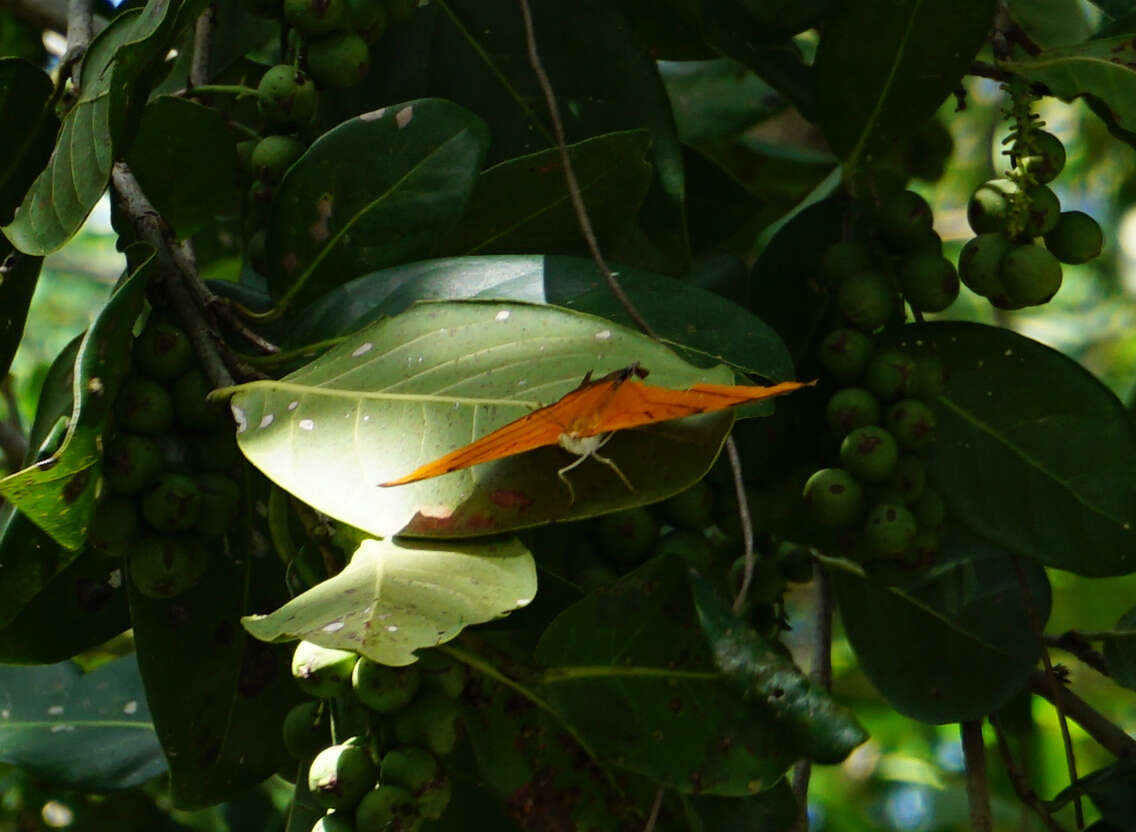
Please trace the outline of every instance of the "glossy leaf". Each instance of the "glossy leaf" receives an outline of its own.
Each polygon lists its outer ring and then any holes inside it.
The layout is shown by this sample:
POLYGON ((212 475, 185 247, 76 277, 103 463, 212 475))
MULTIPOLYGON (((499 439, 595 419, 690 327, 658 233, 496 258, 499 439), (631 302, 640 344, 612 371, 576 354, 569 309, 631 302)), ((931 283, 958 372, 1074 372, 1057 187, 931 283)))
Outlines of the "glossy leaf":
POLYGON ((1112 678, 1120 685, 1136 690, 1136 608, 1133 608, 1120 618, 1116 626, 1117 630, 1133 632, 1133 635, 1106 639, 1103 644, 1103 654, 1112 678))
POLYGON ((355 551, 348 566, 340 573, 307 590, 271 614, 245 617, 242 622, 246 630, 263 641, 293 641, 301 638, 328 647, 352 650, 382 664, 401 667, 417 661, 414 651, 451 641, 467 626, 492 620, 527 605, 537 593, 536 570, 531 554, 516 539, 501 539, 466 545, 367 540, 355 551))
POLYGON ((57 787, 97 792, 136 787, 166 770, 155 734, 134 656, 124 656, 85 674, 72 661, 43 667, 0 666, 0 760, 26 768, 57 787))
POLYGON ((737 618, 705 578, 693 577, 692 584, 694 603, 702 630, 709 642, 717 668, 740 689, 749 701, 761 702, 779 721, 791 726, 795 746, 806 756, 820 763, 829 764, 840 762, 869 736, 846 708, 837 704, 828 692, 816 686, 781 652, 748 625, 737 618))
POLYGON ((801 751, 789 726, 774 717, 764 703, 751 701, 717 667, 692 606, 684 568, 679 558, 658 558, 566 609, 542 634, 533 658, 548 668, 540 693, 584 740, 601 762, 646 776, 681 793, 744 796, 771 787, 801 751))
MULTIPOLYGON (((587 253, 566 183, 559 149, 553 148, 504 162, 481 174, 465 214, 438 253, 466 254, 587 253)), ((567 147, 588 215, 601 247, 609 250, 628 234, 650 184, 652 167, 644 158, 650 152, 651 136, 645 129, 594 137, 567 147)))
POLYGON ((461 216, 470 197, 489 144, 489 134, 483 122, 469 111, 444 100, 422 99, 388 107, 350 119, 322 135, 287 172, 273 200, 268 233, 270 287, 277 298, 287 295, 308 301, 360 274, 379 268, 427 256, 461 216))
POLYGON ((1136 48, 1129 33, 1045 50, 1031 58, 1003 63, 1008 70, 1030 80, 1042 83, 1058 98, 1068 101, 1084 96, 1099 109, 1108 122, 1127 134, 1136 133, 1136 106, 1133 101, 1136 90, 1136 48))
POLYGON ((620 431, 604 450, 636 488, 632 493, 608 467, 589 460, 571 473, 576 502, 556 474, 573 458, 555 445, 407 486, 380 489, 377 484, 395 479, 575 389, 588 371, 598 376, 638 361, 649 370, 651 383, 680 389, 697 382, 730 383, 733 375, 723 367, 702 371, 677 359, 665 346, 609 321, 553 307, 506 302, 430 302, 356 332, 308 366, 278 381, 260 381, 239 387, 231 405, 241 427, 238 440, 243 453, 273 481, 308 504, 371 535, 385 537, 398 533, 434 537, 486 535, 655 501, 683 489, 707 471, 733 418, 727 412, 667 422, 648 429, 620 431))
MULTIPOLYGON (((117 391, 130 369, 131 327, 141 311, 153 260, 149 259, 121 284, 100 312, 85 336, 76 358, 78 373, 75 389, 81 396, 74 404, 63 445, 52 456, 0 480, 0 492, 67 550, 76 550, 85 543, 87 526, 94 508, 95 488, 100 472, 102 436, 110 420, 117 391)), ((75 556, 68 552, 54 567, 62 569, 75 556)))
POLYGON ((23 335, 28 311, 38 280, 43 259, 16 253, 8 241, 0 233, 0 259, 5 265, 3 276, 0 280, 0 379, 6 377, 23 335))
MULTIPOLYGON (((15 58, 2 58, 0 62, 0 119, 6 124, 20 128, 6 130, 0 137, 0 223, 11 222, 15 209, 22 201, 29 186, 48 160, 60 124, 50 104, 53 88, 51 78, 40 68, 26 61, 15 58)), ((0 302, 0 308, 5 308, 4 303, 0 302)))
POLYGON ((263 532, 254 533, 250 540, 230 532, 228 553, 216 545, 209 550, 210 568, 197 587, 173 599, 155 599, 138 594, 132 581, 127 582, 135 646, 157 734, 169 761, 171 797, 178 808, 199 808, 222 802, 264 780, 289 759, 282 746, 280 726, 287 711, 301 698, 289 671, 290 649, 259 642, 241 629, 241 616, 271 609, 281 603, 285 585, 280 562, 271 552, 255 547, 263 532))
POLYGON ((232 135, 219 111, 182 98, 163 96, 151 101, 145 108, 127 160, 142 188, 157 210, 173 227, 181 239, 191 236, 219 214, 236 209, 238 204, 236 150, 232 135))
POLYGON ((1024 32, 1031 41, 1041 47, 1050 47, 1086 41, 1093 34, 1092 15, 1085 6, 1074 0, 1009 0, 1006 5, 1009 16, 1024 32))
POLYGON ((930 117, 961 80, 993 24, 995 0, 902 0, 850 0, 835 5, 834 13, 827 17, 813 67, 819 122, 831 146, 850 171, 860 165, 864 157, 889 148, 909 137, 930 117))
MULTIPOLYGON (((355 280, 305 310, 291 336, 296 345, 344 334, 386 316, 398 314, 424 299, 498 298, 553 304, 600 316, 627 326, 635 326, 588 258, 525 256, 472 257, 435 260, 388 269, 355 280)), ((618 268, 620 285, 662 338, 691 348, 683 357, 701 366, 721 359, 776 382, 792 377, 792 363, 778 336, 763 321, 732 302, 683 281, 636 269, 618 268)))
POLYGON ((782 778, 771 788, 758 794, 745 798, 682 796, 682 803, 691 832, 713 832, 717 830, 788 830, 798 814, 798 806, 787 778, 782 778))
POLYGON ((669 62, 659 66, 674 111, 680 138, 687 143, 735 136, 784 109, 788 104, 773 88, 745 67, 730 59, 700 61, 669 62))
POLYGON ((1022 580, 1007 554, 998 548, 961 534, 944 541, 939 564, 903 587, 884 587, 837 569, 829 570, 844 627, 862 669, 887 701, 899 712, 923 722, 935 724, 980 719, 1002 706, 1021 690, 1039 657, 1039 644, 1026 612, 1028 602, 1040 628, 1049 616, 1050 592, 1045 572, 1038 564, 1021 559, 1022 580))
POLYGON ((109 182, 111 167, 127 139, 127 112, 136 81, 144 77, 152 61, 164 54, 179 5, 171 0, 152 0, 139 10, 128 10, 119 15, 91 42, 82 64, 82 79, 77 102, 65 117, 52 155, 26 195, 13 221, 4 231, 17 248, 29 254, 45 255, 61 247, 78 231, 109 182))
POLYGON ((904 329, 907 343, 919 342, 934 350, 947 366, 950 382, 936 409, 938 439, 923 451, 930 479, 943 494, 953 517, 990 541, 1012 552, 1052 566, 1092 577, 1126 574, 1136 569, 1136 483, 1130 474, 1136 465, 1136 428, 1118 398, 1082 366, 1060 353, 1006 329, 974 324, 937 323, 904 329))

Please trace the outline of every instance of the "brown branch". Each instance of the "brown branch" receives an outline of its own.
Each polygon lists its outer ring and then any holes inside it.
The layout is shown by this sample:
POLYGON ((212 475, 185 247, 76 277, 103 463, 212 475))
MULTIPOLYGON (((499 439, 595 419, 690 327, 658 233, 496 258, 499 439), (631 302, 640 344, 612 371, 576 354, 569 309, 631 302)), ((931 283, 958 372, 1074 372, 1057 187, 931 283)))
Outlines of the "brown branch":
POLYGON ((215 6, 211 3, 202 12, 195 23, 193 52, 189 76, 189 83, 191 87, 206 84, 209 80, 209 71, 213 37, 216 26, 216 13, 215 6))
POLYGON ((81 59, 93 37, 94 29, 92 10, 92 0, 67 0, 67 24, 66 33, 67 47, 60 64, 69 71, 73 82, 77 85, 80 81, 81 59))
POLYGON ((1045 645, 1064 650, 1073 655, 1085 664, 1106 677, 1112 677, 1103 655, 1092 647, 1089 641, 1079 632, 1075 630, 1070 630, 1058 636, 1045 636, 1045 645))
POLYGON ((755 568, 754 543, 754 535, 740 457, 733 436, 729 435, 726 440, 726 449, 732 472, 739 517, 743 534, 743 543, 744 565, 743 579, 733 603, 733 612, 738 613, 742 608, 751 586, 755 568))
POLYGON ((543 93, 552 123, 568 189, 580 228, 592 256, 611 291, 632 319, 644 333, 656 340, 660 340, 657 334, 635 306, 620 284, 615 273, 611 270, 603 256, 588 213, 567 147, 566 135, 560 115, 557 99, 539 54, 530 6, 527 0, 518 0, 522 13, 529 60, 543 93))
POLYGON ((1059 684, 1053 685, 1053 678, 1047 673, 1034 670, 1029 679, 1029 685, 1032 691, 1044 698, 1075 721, 1099 744, 1119 759, 1136 759, 1136 741, 1122 729, 1097 711, 1089 704, 1067 688, 1059 684))
MULTIPOLYGON (((0 0, 0 7, 9 11, 14 17, 27 22, 39 29, 48 29, 65 35, 68 27, 68 12, 69 0, 0 0)), ((95 34, 107 26, 107 20, 99 16, 92 16, 92 27, 95 34)))
POLYGON ((964 755, 966 775, 966 788, 970 812, 970 829, 974 832, 992 832, 992 821, 988 778, 981 720, 969 720, 960 723, 960 730, 964 755))
POLYGON ((656 791, 650 812, 642 832, 654 832, 657 823, 665 793, 665 790, 661 785, 656 791))
POLYGON ((1030 784, 1015 759, 1007 736, 997 715, 991 713, 989 720, 994 730, 999 750, 1011 784, 1022 803, 1034 811, 1045 827, 1053 832, 1064 832, 1063 828, 1054 820, 1030 784))
MULTIPOLYGON (((831 651, 832 641, 833 605, 830 580, 827 572, 819 562, 814 562, 814 584, 816 595, 816 617, 813 640, 813 665, 810 671, 810 679, 818 686, 826 690, 831 689, 832 679, 831 651)), ((792 781, 792 790, 798 806, 798 815, 791 828, 791 832, 808 832, 809 824, 807 809, 808 794, 811 775, 811 760, 803 759, 795 763, 792 781)))

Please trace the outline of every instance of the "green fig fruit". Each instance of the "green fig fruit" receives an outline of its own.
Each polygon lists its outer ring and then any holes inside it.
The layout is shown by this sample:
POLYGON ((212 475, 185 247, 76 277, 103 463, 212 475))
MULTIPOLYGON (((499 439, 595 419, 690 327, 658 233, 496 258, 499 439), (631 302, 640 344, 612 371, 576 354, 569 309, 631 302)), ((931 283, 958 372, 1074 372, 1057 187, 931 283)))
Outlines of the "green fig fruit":
POLYGON ((891 406, 885 416, 884 424, 901 448, 910 452, 924 447, 935 439, 936 423, 934 413, 930 406, 921 400, 913 399, 904 399, 891 406))
POLYGON ((188 370, 193 362, 193 349, 188 336, 184 331, 168 322, 150 322, 143 330, 134 343, 132 357, 139 370, 145 375, 157 381, 165 381, 175 378, 188 370))
POLYGON ((866 540, 870 550, 878 557, 890 558, 901 555, 910 549, 917 533, 916 522, 910 511, 903 504, 883 503, 871 508, 868 513, 864 528, 866 540))
POLYGON ((126 554, 128 544, 138 538, 142 530, 141 520, 136 499, 125 496, 111 495, 99 501, 96 505, 88 532, 88 544, 95 550, 112 557, 120 557, 126 554))
POLYGON ((830 427, 837 436, 841 438, 854 429, 879 422, 881 415, 881 407, 878 399, 868 390, 856 387, 847 387, 839 390, 830 398, 826 406, 826 418, 830 427))
POLYGON ((643 561, 651 552, 658 537, 659 529, 659 522, 646 507, 637 507, 604 515, 598 519, 596 537, 602 552, 607 559, 621 565, 634 565, 643 561))
POLYGON ((393 784, 383 784, 362 796, 355 813, 357 829, 378 832, 415 832, 419 829, 421 817, 417 802, 412 794, 404 788, 393 784))
POLYGON ((1002 259, 1000 265, 1000 275, 1006 294, 1005 308, 1013 309, 1044 304, 1056 294, 1062 284, 1062 267, 1056 257, 1044 248, 1031 244, 1024 244, 1013 247, 1002 259))
POLYGON ((194 480, 201 496, 200 509, 193 528, 196 533, 204 537, 221 536, 230 528, 240 512, 242 494, 240 485, 230 477, 215 473, 204 473, 196 476, 194 480))
POLYGON ((454 701, 437 692, 425 692, 393 716, 393 733, 399 743, 405 745, 420 745, 439 757, 444 757, 452 752, 457 743, 459 710, 454 701))
POLYGON ((378 773, 366 749, 359 744, 346 742, 328 747, 318 753, 310 764, 308 774, 308 786, 313 798, 326 808, 347 812, 358 805, 363 796, 374 788, 378 773))
POLYGON ((863 376, 863 386, 882 401, 888 401, 902 397, 909 393, 916 369, 916 362, 913 356, 901 350, 888 349, 875 354, 868 363, 863 376))
POLYGON ((865 244, 857 240, 839 241, 826 249, 821 257, 819 269, 821 277, 827 287, 834 290, 849 277, 860 272, 872 270, 874 264, 871 249, 865 244))
POLYGON ((198 542, 188 538, 151 536, 141 539, 129 547, 128 570, 131 581, 139 592, 147 597, 165 599, 172 598, 182 594, 196 585, 208 567, 208 555, 198 542))
POLYGON ((288 169, 306 151, 306 146, 299 139, 289 136, 273 135, 260 139, 251 155, 250 162, 254 177, 266 183, 278 183, 288 169))
POLYGON ((436 650, 423 650, 417 653, 419 660, 415 666, 421 677, 422 689, 441 693, 451 699, 457 699, 464 691, 467 681, 467 672, 465 666, 436 650))
POLYGON ((1030 135, 1032 147, 1027 149, 1023 142, 1015 142, 1011 154, 1018 166, 1030 172, 1037 183, 1045 184, 1056 178, 1064 168, 1066 161, 1066 151, 1062 142, 1054 135, 1048 132, 1035 130, 1030 135))
POLYGON ((119 425, 124 430, 140 434, 157 435, 168 432, 173 423, 174 407, 170 394, 161 384, 146 378, 135 377, 125 382, 114 405, 119 425))
POLYGON ((1061 212, 1056 226, 1044 236, 1045 246, 1060 262, 1070 264, 1082 264, 1099 256, 1103 243, 1103 234, 1100 226, 1091 216, 1079 211, 1061 212))
POLYGON ((291 708, 285 717, 282 726, 282 738, 285 749, 293 757, 299 760, 311 759, 323 749, 331 745, 330 720, 330 710, 323 701, 305 701, 291 708))
POLYGON ((870 425, 853 430, 843 440, 840 447, 840 456, 844 468, 861 481, 873 483, 885 481, 892 475, 898 461, 899 447, 893 435, 888 431, 878 426, 870 425))
POLYGON ((316 698, 331 698, 347 694, 351 689, 352 672, 359 657, 354 652, 322 647, 308 641, 300 641, 293 654, 291 666, 292 675, 301 689, 310 696, 316 698))
POLYGON ((820 344, 819 356, 820 362, 837 381, 848 383, 857 379, 864 370, 873 353, 873 343, 870 337, 855 329, 843 328, 828 333, 820 344))
POLYGON ((862 516, 865 502, 863 485, 848 471, 838 468, 826 468, 817 471, 809 478, 804 487, 803 497, 813 519, 824 525, 840 527, 852 525, 862 516))
POLYGON ((305 37, 311 37, 336 31, 347 23, 348 12, 345 0, 283 0, 283 9, 285 20, 305 37))
POLYGON ((154 438, 125 433, 116 436, 108 442, 103 455, 103 475, 110 489, 119 494, 138 494, 163 469, 163 456, 161 446, 154 438))
POLYGON ((867 333, 872 332, 884 325, 897 310, 896 294, 887 279, 877 272, 865 271, 853 275, 840 284, 836 293, 836 303, 844 318, 855 327, 867 333))
POLYGON ((961 281, 975 293, 988 298, 996 298, 1004 295, 1005 291, 1000 274, 1000 266, 1002 258, 1014 245, 1012 240, 1002 232, 982 233, 968 241, 959 255, 958 270, 961 281))
POLYGON ((356 86, 366 78, 370 68, 370 52, 366 41, 360 35, 353 32, 336 32, 310 42, 307 53, 307 67, 313 78, 321 88, 350 88, 356 86))
POLYGON ((412 793, 417 794, 439 775, 440 767, 437 759, 425 749, 414 746, 402 746, 389 751, 382 757, 380 781, 384 784, 394 784, 405 788, 412 793))
POLYGON ((953 264, 948 260, 936 254, 919 254, 904 261, 900 271, 900 281, 903 293, 913 309, 923 312, 940 312, 950 306, 959 295, 959 276, 953 264))
POLYGON ((212 431, 224 427, 228 420, 224 403, 209 401, 206 397, 213 387, 200 369, 193 369, 176 380, 172 390, 173 414, 180 426, 188 430, 212 431))
POLYGON ((932 226, 932 210, 926 201, 918 194, 912 191, 904 190, 886 197, 880 204, 876 217, 876 226, 881 236, 891 249, 902 252, 909 251, 932 226))
POLYGON ((396 668, 380 664, 364 657, 360 657, 353 670, 351 677, 351 685, 357 697, 364 706, 378 713, 392 713, 400 710, 412 701, 418 690, 420 683, 420 674, 414 667, 396 668))
MULTIPOLYGON (((280 64, 271 68, 264 73, 258 86, 258 108, 261 115, 269 124, 282 128, 302 126, 312 119, 318 103, 318 91, 315 84, 307 74, 288 64, 280 64)), ((309 5, 312 0, 296 0, 304 5, 309 5)), ((331 0, 340 4, 343 0, 331 0)))
POLYGON ((160 475, 152 486, 143 496, 141 500, 142 515, 150 527, 160 532, 169 533, 185 531, 193 527, 201 508, 201 493, 194 481, 190 477, 180 474, 167 472, 160 475))
POLYGON ((712 511, 714 499, 714 492, 704 480, 700 480, 687 489, 658 504, 658 508, 664 520, 676 528, 699 531, 712 522, 712 511))

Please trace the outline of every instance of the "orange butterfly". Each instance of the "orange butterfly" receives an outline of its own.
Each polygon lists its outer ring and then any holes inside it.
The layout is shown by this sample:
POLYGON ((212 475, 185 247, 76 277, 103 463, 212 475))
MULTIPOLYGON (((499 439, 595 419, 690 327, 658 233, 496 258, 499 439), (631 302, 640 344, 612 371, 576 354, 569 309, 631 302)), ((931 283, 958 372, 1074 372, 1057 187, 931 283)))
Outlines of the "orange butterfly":
POLYGON ((593 380, 589 371, 578 387, 554 403, 536 410, 463 447, 425 464, 403 477, 379 484, 383 487, 397 486, 437 476, 556 443, 578 458, 556 473, 569 490, 570 502, 574 500, 574 492, 565 474, 591 457, 611 468, 631 491, 635 489, 612 460, 597 453, 616 431, 724 409, 750 402, 785 394, 816 383, 787 382, 765 387, 697 384, 686 390, 676 390, 644 384, 636 380, 649 375, 646 369, 636 363, 593 380))

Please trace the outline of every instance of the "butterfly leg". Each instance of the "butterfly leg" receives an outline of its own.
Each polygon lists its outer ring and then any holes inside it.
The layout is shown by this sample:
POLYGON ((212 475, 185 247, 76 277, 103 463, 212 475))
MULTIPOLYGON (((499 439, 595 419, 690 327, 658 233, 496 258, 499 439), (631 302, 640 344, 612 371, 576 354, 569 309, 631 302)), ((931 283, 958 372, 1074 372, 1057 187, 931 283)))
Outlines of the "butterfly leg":
POLYGON ((607 466, 615 472, 628 489, 629 491, 634 492, 635 490, 633 486, 614 461, 609 458, 593 452, 592 457, 597 461, 607 466))
POLYGON ((573 462, 557 471, 557 475, 566 487, 569 493, 569 505, 573 505, 575 500, 573 487, 566 474, 571 470, 577 467, 591 455, 590 453, 585 453, 580 455, 573 462))

